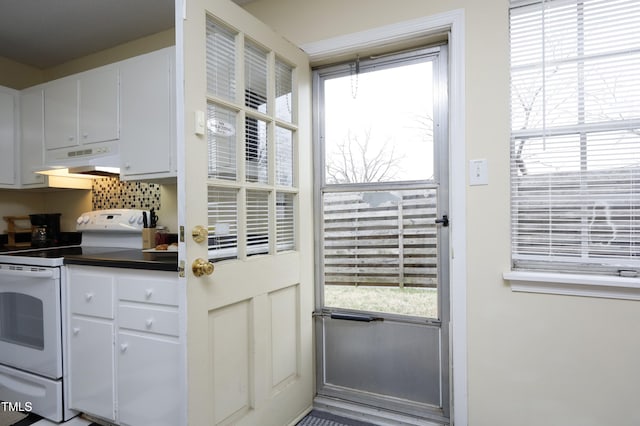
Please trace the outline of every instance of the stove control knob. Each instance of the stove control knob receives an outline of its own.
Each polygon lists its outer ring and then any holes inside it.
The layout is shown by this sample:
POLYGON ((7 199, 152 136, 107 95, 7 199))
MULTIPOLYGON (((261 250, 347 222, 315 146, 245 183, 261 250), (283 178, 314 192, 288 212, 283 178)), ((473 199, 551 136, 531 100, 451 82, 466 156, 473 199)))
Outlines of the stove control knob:
POLYGON ((143 223, 143 218, 144 217, 140 216, 137 219, 137 223, 138 225, 142 225, 143 223))
POLYGON ((134 214, 130 216, 128 220, 131 225, 132 223, 132 225, 136 222, 136 218, 135 214, 134 214))
POLYGON ((85 225, 89 222, 90 218, 88 215, 83 215, 79 217, 78 216, 77 223, 79 225, 85 225))

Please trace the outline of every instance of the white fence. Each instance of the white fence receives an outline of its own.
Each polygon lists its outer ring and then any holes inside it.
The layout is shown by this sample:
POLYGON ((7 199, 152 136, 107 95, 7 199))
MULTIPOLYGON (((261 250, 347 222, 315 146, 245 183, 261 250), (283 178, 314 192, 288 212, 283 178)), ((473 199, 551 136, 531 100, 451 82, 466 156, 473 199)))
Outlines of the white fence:
POLYGON ((436 287, 438 278, 436 211, 436 189, 330 193, 324 195, 324 276, 326 285, 352 285, 418 287, 436 287))

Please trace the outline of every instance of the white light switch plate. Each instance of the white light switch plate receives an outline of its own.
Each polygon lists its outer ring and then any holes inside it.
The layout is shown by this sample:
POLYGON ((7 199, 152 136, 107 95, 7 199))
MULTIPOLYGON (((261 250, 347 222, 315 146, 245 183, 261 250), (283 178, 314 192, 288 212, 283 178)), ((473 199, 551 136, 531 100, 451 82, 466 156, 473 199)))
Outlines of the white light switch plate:
POLYGON ((469 161, 469 185, 488 185, 488 167, 486 159, 475 159, 469 161))

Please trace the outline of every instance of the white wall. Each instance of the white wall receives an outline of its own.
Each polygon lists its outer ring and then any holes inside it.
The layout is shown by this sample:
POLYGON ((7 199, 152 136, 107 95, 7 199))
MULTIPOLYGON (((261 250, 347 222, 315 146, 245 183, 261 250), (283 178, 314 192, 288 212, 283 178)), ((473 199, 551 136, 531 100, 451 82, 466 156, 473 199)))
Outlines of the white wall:
POLYGON ((487 158, 489 166, 489 186, 467 186, 467 275, 469 424, 493 426, 560 425, 592 426, 640 424, 637 400, 640 393, 640 339, 636 324, 640 324, 640 305, 636 302, 573 297, 513 293, 500 276, 510 266, 509 203, 509 97, 508 0, 321 0, 258 0, 245 8, 291 41, 300 45, 457 9, 464 9, 466 41, 466 159, 487 158))

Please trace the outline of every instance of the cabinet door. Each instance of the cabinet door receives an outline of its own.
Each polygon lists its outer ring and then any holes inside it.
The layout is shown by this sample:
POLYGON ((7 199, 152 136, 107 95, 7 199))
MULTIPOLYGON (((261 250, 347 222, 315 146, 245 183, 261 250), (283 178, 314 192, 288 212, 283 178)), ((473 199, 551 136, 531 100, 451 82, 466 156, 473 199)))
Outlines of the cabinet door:
POLYGON ((133 425, 174 426, 180 424, 180 388, 179 375, 180 371, 179 354, 179 343, 125 332, 119 332, 118 387, 119 422, 123 425, 133 425))
POLYGON ((115 66, 109 66, 83 73, 79 80, 79 132, 80 144, 94 143, 115 140, 119 138, 119 93, 118 70, 115 66))
POLYGON ((175 120, 172 105, 173 79, 171 71, 173 49, 164 49, 124 61, 120 66, 122 99, 121 108, 122 126, 120 146, 121 154, 121 172, 124 177, 160 173, 172 173, 172 160, 176 155, 174 146, 175 136, 174 124, 175 120))
POLYGON ((15 132, 15 102, 14 95, 10 93, 0 92, 0 146, 2 153, 0 156, 0 184, 5 185, 11 185, 15 184, 15 151, 16 147, 15 132))
POLYGON ((77 138, 78 104, 77 95, 78 91, 77 86, 79 81, 74 77, 58 80, 46 85, 44 95, 45 131, 45 146, 47 150, 76 146, 80 143, 77 138))
POLYGON ((43 89, 36 89, 21 92, 21 124, 22 128, 21 143, 21 185, 39 185, 45 183, 45 177, 33 171, 42 169, 44 162, 44 137, 43 130, 44 126, 43 103, 43 89))
POLYGON ((114 328, 113 323, 85 318, 72 317, 69 336, 69 382, 70 408, 99 416, 106 419, 115 420, 115 389, 114 382, 115 378, 114 349, 114 328))

